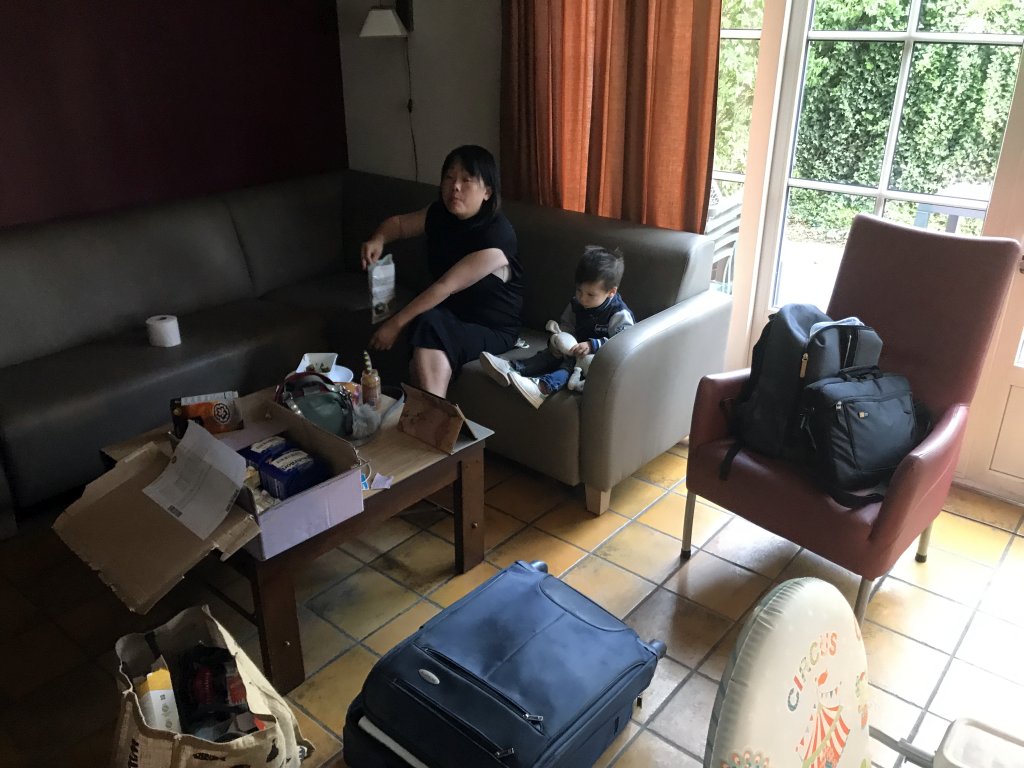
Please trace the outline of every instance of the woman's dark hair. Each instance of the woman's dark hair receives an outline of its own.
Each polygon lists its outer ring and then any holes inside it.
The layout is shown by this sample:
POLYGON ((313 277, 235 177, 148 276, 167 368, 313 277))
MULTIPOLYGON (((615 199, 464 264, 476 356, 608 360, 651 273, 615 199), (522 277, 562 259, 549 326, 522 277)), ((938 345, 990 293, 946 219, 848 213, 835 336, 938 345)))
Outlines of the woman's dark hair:
POLYGON ((480 212, 483 218, 489 218, 499 211, 501 206, 500 178, 497 164, 491 152, 479 145, 463 145, 452 150, 445 159, 441 171, 442 181, 454 162, 459 162, 469 175, 480 179, 484 185, 491 188, 491 197, 483 202, 480 212))
POLYGON ((605 291, 619 287, 624 270, 624 258, 618 247, 611 251, 597 245, 587 245, 575 271, 575 285, 600 281, 605 291))

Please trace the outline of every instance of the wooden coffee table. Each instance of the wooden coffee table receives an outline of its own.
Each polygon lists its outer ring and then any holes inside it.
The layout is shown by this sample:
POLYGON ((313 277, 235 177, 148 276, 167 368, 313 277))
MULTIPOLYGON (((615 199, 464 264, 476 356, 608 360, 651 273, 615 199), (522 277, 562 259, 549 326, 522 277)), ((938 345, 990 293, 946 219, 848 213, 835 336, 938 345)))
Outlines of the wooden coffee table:
MULTIPOLYGON (((364 511, 264 561, 243 549, 227 560, 250 580, 254 609, 251 613, 233 601, 227 601, 258 626, 264 671, 277 690, 283 693, 292 690, 305 680, 294 586, 294 574, 313 560, 365 532, 446 487, 453 486, 455 537, 455 571, 462 573, 482 562, 484 549, 484 439, 460 438, 454 453, 445 453, 397 429, 397 409, 371 440, 357 449, 360 458, 368 462, 373 472, 394 477, 390 489, 363 492, 364 511)), ((168 426, 164 426, 101 451, 111 465, 149 442, 168 442, 168 426)), ((490 435, 490 430, 474 425, 476 434, 490 435)))
POLYGON ((482 439, 469 442, 452 454, 442 453, 395 429, 385 429, 372 442, 358 449, 360 456, 369 460, 374 471, 396 476, 390 489, 365 493, 363 512, 267 560, 259 560, 244 549, 229 560, 247 576, 252 586, 254 610, 250 617, 258 627, 265 674, 280 693, 291 691, 305 680, 294 587, 295 572, 339 545, 360 535, 445 487, 452 486, 454 499, 455 569, 461 574, 483 561, 484 549, 484 443, 482 439))

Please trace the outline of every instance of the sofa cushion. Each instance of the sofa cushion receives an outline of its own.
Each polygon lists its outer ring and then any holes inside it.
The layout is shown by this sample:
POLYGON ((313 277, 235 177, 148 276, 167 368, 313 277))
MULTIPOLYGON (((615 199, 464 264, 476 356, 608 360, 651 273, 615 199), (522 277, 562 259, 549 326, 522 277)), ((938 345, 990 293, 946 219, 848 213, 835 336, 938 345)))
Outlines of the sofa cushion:
POLYGON ((142 328, 0 370, 0 441, 15 503, 21 507, 90 481, 104 470, 98 449, 168 422, 170 398, 235 389, 243 393, 276 383, 296 366, 303 352, 321 347, 324 317, 315 312, 289 311, 260 300, 246 299, 179 317, 184 342, 179 347, 159 348, 148 346, 142 328))
POLYGON ((305 308, 313 308, 327 312, 339 312, 358 309, 369 309, 370 301, 367 277, 366 272, 335 272, 311 279, 296 281, 270 291, 262 296, 264 300, 292 307, 305 308))
MULTIPOLYGON (((324 276, 280 288, 265 295, 264 299, 289 307, 315 308, 328 316, 326 328, 327 349, 338 354, 338 363, 352 369, 357 374, 363 364, 362 355, 375 328, 372 323, 368 283, 365 273, 342 272, 324 276)), ((390 351, 374 351, 372 359, 385 384, 395 385, 407 380, 410 349, 406 339, 406 334, 402 334, 390 351)), ((411 289, 398 285, 396 292, 396 307, 404 306, 416 295, 411 289)))
POLYGON ((54 353, 100 337, 143 327, 146 316, 165 313, 178 315, 251 295, 251 282, 226 206, 217 200, 203 199, 128 212, 10 229, 0 232, 0 326, 0 367, 54 353))
POLYGON ((223 196, 231 215, 250 272, 256 295, 261 296, 269 291, 312 277, 340 269, 342 265, 342 173, 308 177, 230 192, 223 196))
MULTIPOLYGON (((539 409, 535 409, 513 387, 501 388, 484 373, 478 361, 466 365, 449 389, 448 398, 459 405, 467 417, 496 431, 487 441, 488 449, 570 485, 580 483, 580 419, 581 397, 576 393, 564 390, 549 396, 539 409)), ((531 346, 528 350, 516 349, 503 356, 512 359, 523 359, 547 347, 547 334, 526 331, 523 336, 531 346)))

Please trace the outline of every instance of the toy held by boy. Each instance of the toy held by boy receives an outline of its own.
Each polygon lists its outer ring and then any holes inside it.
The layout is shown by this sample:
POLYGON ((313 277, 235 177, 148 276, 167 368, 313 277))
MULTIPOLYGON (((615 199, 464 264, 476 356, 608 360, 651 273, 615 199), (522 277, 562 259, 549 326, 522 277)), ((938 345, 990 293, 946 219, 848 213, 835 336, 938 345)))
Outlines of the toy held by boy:
POLYGON ((550 321, 545 328, 553 333, 549 340, 548 348, 525 360, 509 360, 483 351, 479 359, 485 373, 502 387, 511 386, 535 408, 539 408, 550 395, 564 388, 580 391, 584 388, 583 379, 592 357, 611 338, 635 323, 634 316, 618 292, 624 269, 624 258, 618 249, 610 251, 600 246, 591 245, 585 248, 575 271, 575 293, 564 310, 558 322, 550 321))

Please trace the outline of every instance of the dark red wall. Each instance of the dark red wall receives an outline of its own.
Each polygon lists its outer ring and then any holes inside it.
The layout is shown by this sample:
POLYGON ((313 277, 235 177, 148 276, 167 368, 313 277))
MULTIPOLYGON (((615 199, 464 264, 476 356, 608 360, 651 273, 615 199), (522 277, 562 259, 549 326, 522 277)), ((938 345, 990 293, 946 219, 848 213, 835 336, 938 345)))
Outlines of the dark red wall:
POLYGON ((335 0, 5 0, 0 3, 0 227, 218 191, 318 171, 345 167, 347 160, 335 0))

